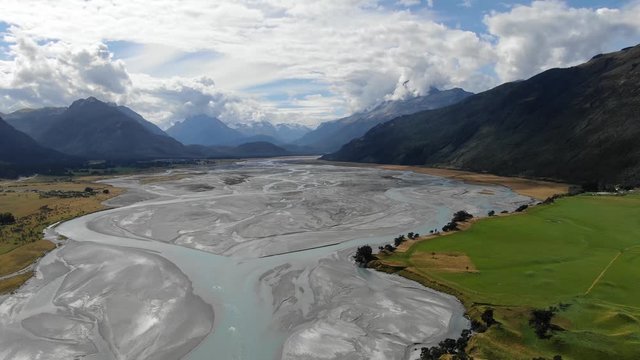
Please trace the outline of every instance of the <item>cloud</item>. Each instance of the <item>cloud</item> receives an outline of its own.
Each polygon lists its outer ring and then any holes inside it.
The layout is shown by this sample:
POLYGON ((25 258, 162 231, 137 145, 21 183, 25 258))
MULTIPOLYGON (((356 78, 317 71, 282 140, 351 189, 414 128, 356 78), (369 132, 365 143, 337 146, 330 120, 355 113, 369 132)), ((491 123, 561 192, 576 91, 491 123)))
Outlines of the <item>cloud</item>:
POLYGON ((434 86, 441 88, 462 87, 476 93, 505 81, 527 77, 550 67, 572 65, 619 44, 625 46, 638 37, 639 6, 629 6, 618 9, 573 8, 560 1, 535 1, 529 5, 518 5, 485 15, 486 34, 451 28, 440 23, 430 1, 406 0, 328 0, 311 2, 294 0, 182 0, 135 1, 131 0, 62 0, 47 2, 36 0, 3 0, 0 22, 11 23, 4 42, 10 45, 10 56, 0 57, 0 109, 9 110, 24 105, 66 105, 76 98, 93 95, 130 106, 158 124, 166 125, 196 111, 206 112, 233 121, 269 120, 274 122, 295 121, 311 124, 370 107, 381 101, 425 94, 434 86), (278 84, 288 79, 295 79, 275 96, 269 96, 267 84, 278 84))
MULTIPOLYGON (((334 0, 311 2, 284 0, 216 2, 189 0, 178 2, 160 0, 152 2, 97 0, 88 2, 73 0, 43 3, 35 0, 4 0, 0 20, 11 22, 25 34, 39 42, 52 40, 82 48, 113 42, 140 44, 136 53, 122 59, 132 73, 151 75, 156 78, 191 78, 203 75, 214 79, 220 88, 240 93, 245 88, 282 79, 322 80, 337 101, 331 102, 339 107, 318 117, 319 112, 306 107, 299 108, 304 119, 319 121, 334 113, 356 111, 373 105, 386 98, 426 93, 431 86, 447 87, 460 86, 462 80, 491 60, 491 45, 480 40, 476 34, 448 28, 433 21, 429 13, 390 9, 373 0, 334 0), (213 53, 211 57, 198 57, 183 67, 174 60, 191 53, 213 53), (410 79, 408 93, 398 86, 406 79, 410 79)), ((99 81, 99 73, 88 73, 83 81, 99 81)), ((104 83, 118 93, 117 83, 104 83)), ((273 104, 265 101, 264 106, 268 108, 273 104)), ((135 92, 139 83, 129 90, 135 92)), ((302 100, 308 93, 297 97, 302 100)))
POLYGON ((230 123, 265 120, 279 121, 294 120, 289 116, 283 116, 263 110, 261 104, 249 97, 237 95, 217 89, 213 80, 205 76, 196 78, 184 78, 176 77, 167 79, 157 78, 142 74, 128 74, 123 61, 114 59, 105 44, 98 44, 79 49, 60 41, 48 41, 40 44, 28 37, 19 36, 11 38, 15 43, 9 47, 13 60, 0 61, 0 107, 7 112, 27 107, 54 106, 65 106, 82 97, 95 96, 105 101, 115 102, 132 108, 163 127, 168 127, 174 122, 189 116, 203 113, 218 117, 230 123))
POLYGON ((58 105, 82 97, 92 95, 106 97, 112 100, 116 101, 126 97, 131 81, 122 61, 114 60, 103 44, 76 51, 68 44, 61 42, 50 42, 40 45, 28 37, 19 36, 15 38, 9 52, 13 60, 0 61, 0 94, 3 94, 2 103, 10 104, 9 108, 27 105, 58 105))
POLYGON ((569 7, 565 2, 550 0, 548 1, 533 1, 530 6, 518 5, 504 13, 493 12, 484 19, 489 31, 497 40, 495 47, 498 61, 495 70, 501 81, 510 81, 529 77, 541 71, 554 67, 563 67, 581 63, 599 52, 616 50, 637 40, 640 35, 640 3, 619 9, 601 8, 597 9, 569 7))

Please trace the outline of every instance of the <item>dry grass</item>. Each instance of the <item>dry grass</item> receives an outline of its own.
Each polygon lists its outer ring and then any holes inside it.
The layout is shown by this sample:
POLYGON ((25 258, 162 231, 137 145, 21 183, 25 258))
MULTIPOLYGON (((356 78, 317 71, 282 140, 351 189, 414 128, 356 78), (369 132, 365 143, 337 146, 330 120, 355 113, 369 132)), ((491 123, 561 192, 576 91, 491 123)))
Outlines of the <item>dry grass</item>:
POLYGON ((22 246, 20 246, 9 252, 0 255, 0 276, 4 276, 25 268, 33 263, 45 253, 53 249, 57 246, 48 240, 39 240, 32 243, 28 243, 22 246))
MULTIPOLYGON (((0 181, 0 211, 13 213, 16 218, 16 224, 0 226, 0 276, 14 273, 28 266, 56 246, 52 243, 42 239, 42 232, 47 225, 104 209, 103 202, 108 199, 121 194, 123 190, 81 178, 66 178, 37 177, 24 181, 0 181), (88 187, 94 189, 94 193, 90 194, 83 191, 88 187), (53 196, 54 192, 61 196, 53 196), (108 189, 108 194, 102 191, 108 189)), ((22 275, 0 281, 0 289, 13 288, 17 281, 21 279, 25 281, 29 278, 22 275)))
POLYGON ((460 253, 439 253, 433 252, 431 253, 416 253, 409 258, 412 265, 429 271, 448 272, 479 272, 471 260, 466 254, 460 253))
POLYGON ((22 274, 0 281, 0 294, 4 294, 9 293, 19 288, 29 279, 33 276, 33 272, 27 272, 29 273, 22 274))

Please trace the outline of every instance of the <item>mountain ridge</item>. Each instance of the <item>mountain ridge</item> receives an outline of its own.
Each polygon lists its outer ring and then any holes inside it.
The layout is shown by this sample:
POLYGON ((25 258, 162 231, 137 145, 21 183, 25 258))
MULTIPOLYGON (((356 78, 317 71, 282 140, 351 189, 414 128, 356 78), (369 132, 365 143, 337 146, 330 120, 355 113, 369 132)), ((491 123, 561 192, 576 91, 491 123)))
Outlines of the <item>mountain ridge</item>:
POLYGON ((616 52, 594 56, 589 62, 569 68, 547 70, 527 80, 503 84, 493 89, 472 96, 452 106, 400 117, 371 129, 366 135, 347 144, 338 151, 322 158, 330 160, 438 166, 504 175, 548 178, 577 183, 616 183, 632 185, 640 184, 640 148, 634 145, 640 133, 640 65, 640 45, 616 52))
POLYGON ((363 135, 370 129, 379 124, 393 119, 399 116, 414 113, 423 110, 448 106, 456 103, 473 94, 458 88, 447 90, 440 90, 433 88, 428 95, 402 100, 386 101, 369 110, 338 119, 322 123, 314 130, 305 135, 295 143, 315 148, 322 152, 330 152, 335 151, 348 142, 363 135))

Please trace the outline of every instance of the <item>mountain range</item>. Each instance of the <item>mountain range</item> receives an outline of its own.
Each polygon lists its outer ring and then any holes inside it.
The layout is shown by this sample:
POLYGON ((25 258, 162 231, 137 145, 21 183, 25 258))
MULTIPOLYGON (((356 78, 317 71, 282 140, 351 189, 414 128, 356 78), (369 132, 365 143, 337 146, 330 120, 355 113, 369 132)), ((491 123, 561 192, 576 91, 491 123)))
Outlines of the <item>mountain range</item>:
POLYGON ((448 106, 456 103, 473 94, 458 88, 441 91, 432 87, 429 94, 404 100, 391 100, 383 102, 368 111, 360 112, 344 118, 320 124, 317 129, 307 133, 298 140, 296 144, 313 148, 322 153, 337 151, 341 146, 356 138, 360 137, 373 127, 379 124, 403 115, 415 113, 420 111, 448 106))
POLYGON ((232 127, 214 117, 202 114, 194 116, 188 117, 184 121, 176 123, 167 130, 167 134, 187 145, 224 146, 233 146, 251 142, 268 142, 281 145, 291 143, 311 130, 307 127, 296 124, 280 124, 274 125, 265 121, 243 124, 245 123, 236 124, 232 127))
MULTIPOLYGON (((61 163, 68 164, 72 161, 77 164, 82 160, 106 160, 120 162, 159 159, 228 158, 290 155, 289 151, 270 143, 248 140, 237 145, 223 145, 207 146, 185 145, 176 140, 129 108, 101 101, 92 97, 76 101, 67 108, 26 109, 4 115, 8 121, 3 121, 0 129, 3 142, 0 148, 0 162, 14 166, 61 163)), ((238 140, 247 138, 240 134, 238 140)), ((229 129, 223 124, 222 129, 229 129)), ((230 129, 234 134, 238 131, 230 129)))
POLYGON ((401 117, 375 127, 364 136, 352 141, 335 153, 322 157, 329 160, 438 166, 507 175, 547 178, 577 183, 640 185, 640 77, 640 45, 612 53, 597 55, 588 62, 574 67, 548 70, 527 80, 507 83, 485 92, 471 96, 452 106, 401 117))

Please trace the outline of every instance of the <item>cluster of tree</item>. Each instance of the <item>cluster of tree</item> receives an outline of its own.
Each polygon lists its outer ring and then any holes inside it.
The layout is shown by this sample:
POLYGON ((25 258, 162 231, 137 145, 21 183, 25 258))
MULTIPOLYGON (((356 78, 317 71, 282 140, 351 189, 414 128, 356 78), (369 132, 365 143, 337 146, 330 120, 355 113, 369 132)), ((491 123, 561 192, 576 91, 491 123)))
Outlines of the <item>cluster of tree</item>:
POLYGON ((471 327, 472 331, 479 333, 485 332, 490 327, 495 324, 499 324, 499 322, 495 320, 494 315, 494 310, 491 308, 487 308, 481 315, 481 321, 473 319, 471 321, 471 327))
POLYGON ((529 325, 533 327, 538 338, 543 339, 547 339, 551 337, 551 332, 553 331, 564 330, 558 326, 551 323, 552 319, 559 310, 558 307, 552 306, 547 309, 534 309, 531 313, 531 317, 529 321, 529 325))
POLYGON ((439 360, 444 355, 452 355, 449 359, 458 360, 466 360, 472 358, 466 353, 466 349, 469 340, 472 334, 470 330, 465 329, 457 340, 449 338, 442 341, 436 346, 421 349, 420 360, 439 360))
POLYGON ((455 231, 459 229, 457 223, 452 221, 452 222, 447 223, 442 229, 443 232, 455 231))
POLYGON ((380 246, 377 248, 381 251, 383 251, 394 252, 396 248, 393 245, 389 244, 384 245, 386 246, 380 246))
POLYGON ((451 222, 463 222, 469 220, 473 218, 473 215, 472 215, 466 211, 462 210, 455 212, 451 222))
POLYGON ((394 241, 393 245, 389 244, 383 246, 379 246, 378 249, 381 251, 394 252, 398 246, 399 246, 408 239, 410 239, 414 240, 418 238, 419 238, 420 234, 419 233, 409 232, 406 236, 404 235, 399 235, 398 237, 394 238, 394 241))
POLYGON ((8 225, 13 224, 17 221, 16 220, 13 214, 9 212, 4 212, 6 213, 0 213, 0 225, 8 225))
POLYGON ((400 235, 394 239, 394 243, 395 247, 397 247, 401 244, 406 241, 406 239, 405 235, 400 235))
POLYGON ((363 245, 365 246, 358 247, 356 253, 353 257, 356 263, 357 263, 361 266, 366 267, 367 264, 371 261, 375 259, 373 255, 372 248, 368 245, 363 245))
POLYGON ((463 210, 461 210, 454 213, 452 220, 444 226, 443 225, 442 231, 444 232, 455 231, 459 229, 458 227, 458 223, 467 221, 473 218, 473 215, 463 210))
MULTIPOLYGON (((634 186, 629 184, 614 184, 602 182, 590 182, 584 183, 579 187, 580 192, 622 192, 634 189, 634 186)), ((570 187, 570 194, 572 189, 570 187)))

